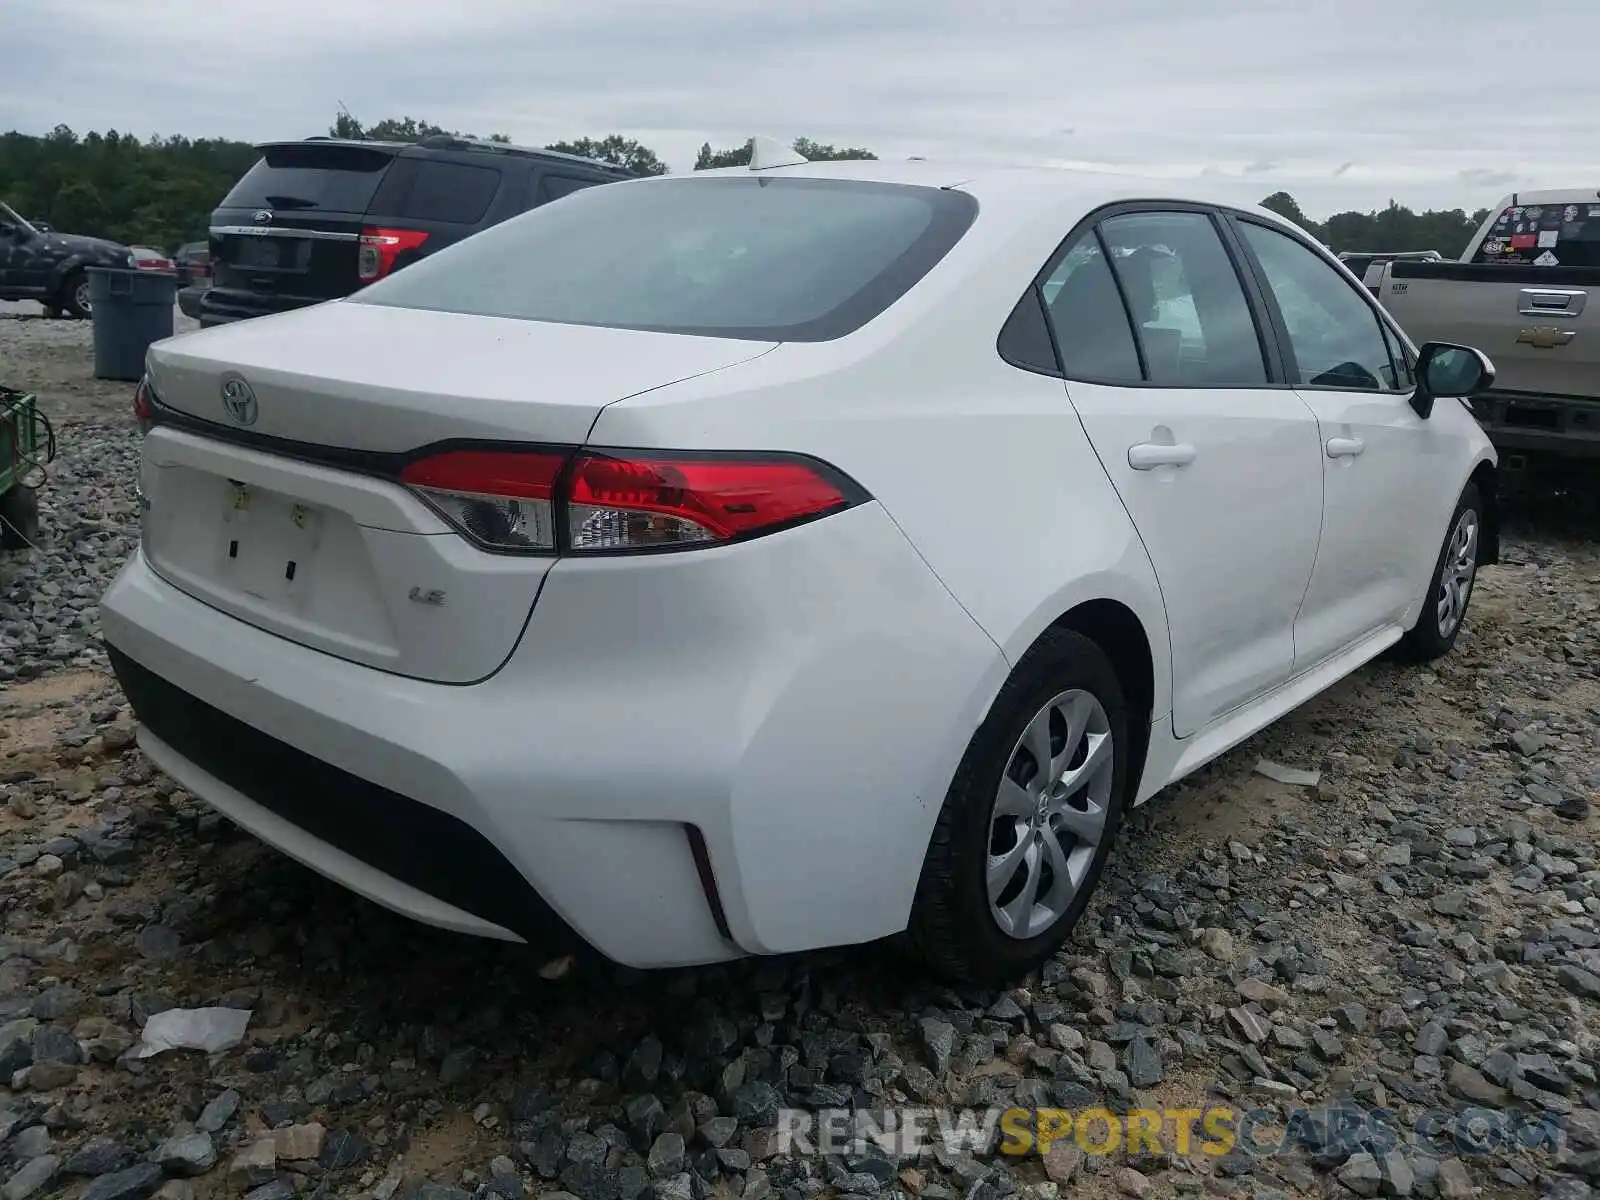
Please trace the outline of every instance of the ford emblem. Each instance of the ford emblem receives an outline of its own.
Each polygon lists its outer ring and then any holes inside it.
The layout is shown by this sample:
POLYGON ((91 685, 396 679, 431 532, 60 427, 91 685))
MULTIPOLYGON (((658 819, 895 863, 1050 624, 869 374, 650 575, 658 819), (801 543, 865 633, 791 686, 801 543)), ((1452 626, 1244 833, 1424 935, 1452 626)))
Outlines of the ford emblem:
POLYGON ((255 223, 263 225, 272 223, 273 217, 273 213, 269 210, 257 210, 254 214, 254 218, 255 223))

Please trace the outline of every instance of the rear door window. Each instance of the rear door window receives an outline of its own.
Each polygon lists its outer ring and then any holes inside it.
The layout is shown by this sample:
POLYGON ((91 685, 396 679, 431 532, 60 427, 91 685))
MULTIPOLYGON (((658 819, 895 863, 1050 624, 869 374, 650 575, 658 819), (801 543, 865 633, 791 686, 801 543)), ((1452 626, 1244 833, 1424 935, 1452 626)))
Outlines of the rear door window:
POLYGON ((1474 254, 1473 264, 1487 264, 1588 267, 1600 267, 1600 203, 1575 203, 1571 204, 1512 206, 1502 209, 1474 254))
POLYGON ((1268 382, 1266 361, 1254 317, 1238 275, 1210 217, 1200 212, 1154 211, 1114 215, 1101 223, 1100 230, 1142 349, 1147 378, 1152 383, 1200 388, 1261 386, 1268 382))
POLYGON ((363 214, 394 159, 394 152, 353 146, 319 145, 313 143, 269 147, 222 201, 222 208, 266 209, 276 212, 320 211, 363 214))

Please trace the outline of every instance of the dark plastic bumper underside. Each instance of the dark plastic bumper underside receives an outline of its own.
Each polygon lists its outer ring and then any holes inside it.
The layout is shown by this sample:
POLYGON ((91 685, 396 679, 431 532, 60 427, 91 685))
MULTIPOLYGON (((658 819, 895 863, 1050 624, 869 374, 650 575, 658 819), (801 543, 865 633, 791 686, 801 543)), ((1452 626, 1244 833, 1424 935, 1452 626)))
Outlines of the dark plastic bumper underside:
POLYGON ((510 931, 539 946, 575 946, 579 940, 522 875, 481 833, 450 815, 351 774, 261 732, 174 686, 114 647, 106 645, 112 667, 138 720, 175 752, 257 804, 317 838, 381 872, 424 893, 510 931))

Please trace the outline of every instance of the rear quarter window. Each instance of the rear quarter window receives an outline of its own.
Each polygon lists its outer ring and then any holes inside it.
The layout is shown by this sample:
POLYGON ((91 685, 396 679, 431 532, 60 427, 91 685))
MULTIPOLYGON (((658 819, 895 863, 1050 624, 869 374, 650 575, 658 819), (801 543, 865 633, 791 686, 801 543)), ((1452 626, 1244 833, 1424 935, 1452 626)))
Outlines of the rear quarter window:
POLYGON ((585 188, 595 185, 601 181, 549 174, 546 174, 540 179, 536 193, 535 204, 544 204, 585 188))
POLYGON ((977 215, 977 202, 969 193, 921 186, 810 178, 730 178, 629 181, 581 189, 560 203, 537 206, 363 289, 351 302, 519 319, 758 340, 821 341, 842 336, 870 321, 917 283, 963 236, 977 215))
POLYGON ((415 157, 402 157, 396 163, 370 208, 373 215, 408 221, 472 225, 483 219, 500 188, 503 173, 497 168, 415 157))
POLYGON ((1506 207, 1498 215, 1471 260, 1476 264, 1491 264, 1579 267, 1600 267, 1600 203, 1506 207))
POLYGON ((394 153, 355 147, 307 144, 268 148, 224 198, 220 207, 263 209, 286 212, 311 210, 363 214, 394 159, 394 153))

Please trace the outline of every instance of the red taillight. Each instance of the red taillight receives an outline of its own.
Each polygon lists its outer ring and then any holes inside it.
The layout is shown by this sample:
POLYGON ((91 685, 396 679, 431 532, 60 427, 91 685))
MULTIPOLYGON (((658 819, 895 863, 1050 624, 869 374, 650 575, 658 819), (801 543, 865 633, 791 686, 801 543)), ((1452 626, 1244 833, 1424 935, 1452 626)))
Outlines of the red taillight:
POLYGON ((843 487, 806 462, 791 459, 755 460, 602 455, 584 454, 575 462, 566 489, 568 546, 574 551, 628 550, 725 542, 827 513, 850 503, 843 487))
POLYGON ((400 480, 418 492, 452 525, 476 542, 493 549, 529 551, 555 550, 554 515, 555 483, 568 456, 564 453, 459 450, 445 452, 407 465, 400 473, 400 480))
POLYGON ((361 233, 358 263, 358 275, 362 282, 371 282, 386 276, 394 267, 399 255, 420 248, 427 240, 428 234, 422 231, 376 227, 365 227, 361 233))
POLYGON ((788 456, 716 457, 622 452, 451 450, 416 461, 402 469, 400 479, 428 501, 454 528, 487 549, 588 554, 713 546, 767 533, 850 506, 866 497, 854 485, 820 463, 788 456))
POLYGON ((150 387, 147 379, 141 378, 135 390, 133 406, 135 418, 143 434, 148 432, 154 422, 154 415, 149 394, 150 387))

